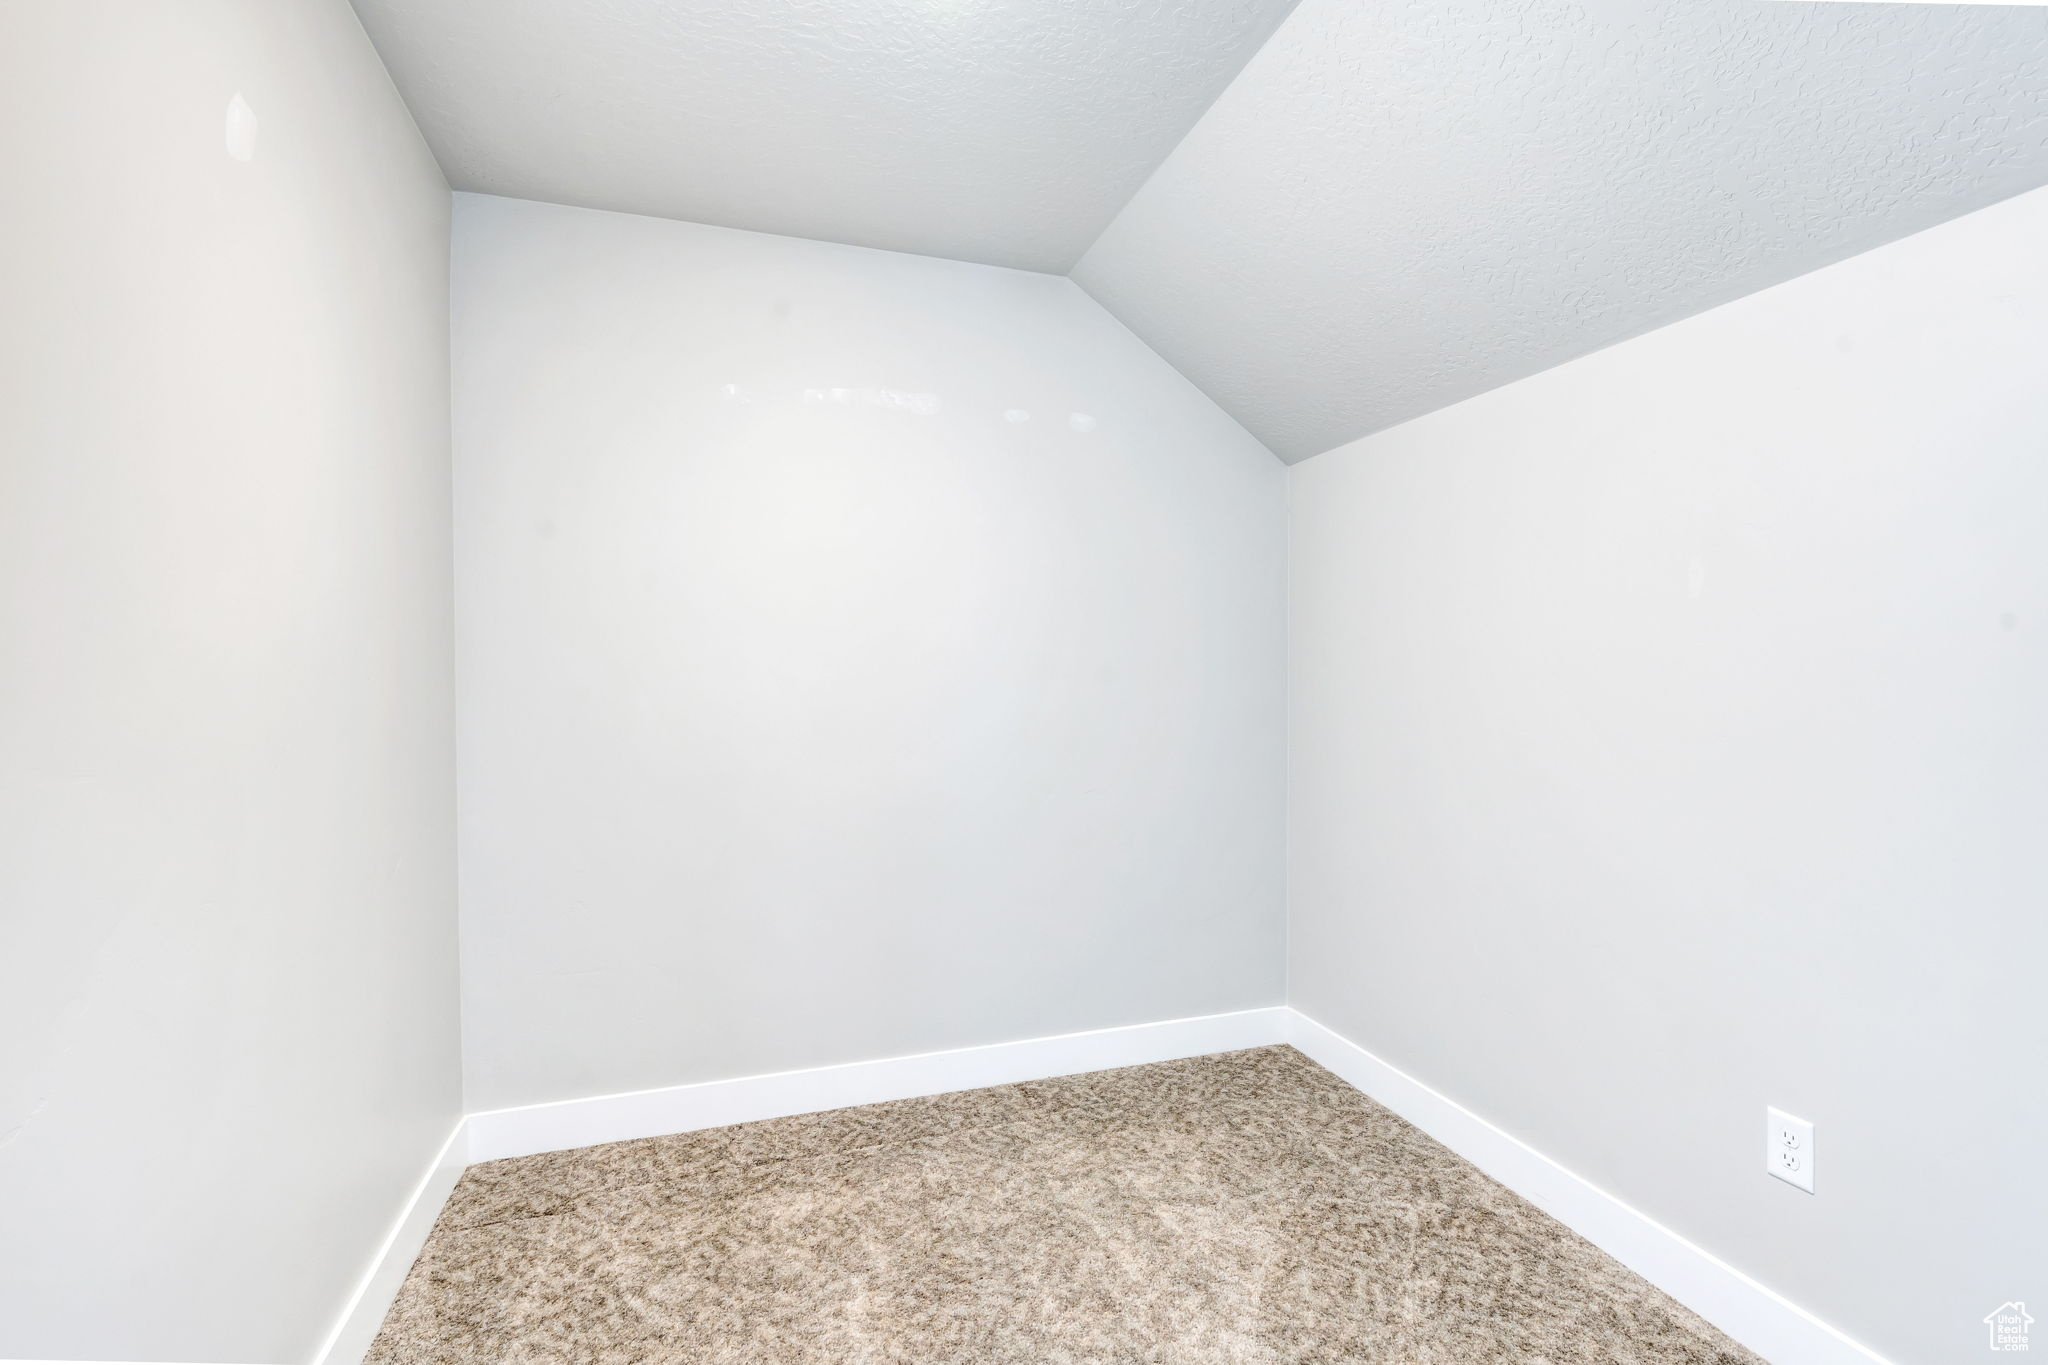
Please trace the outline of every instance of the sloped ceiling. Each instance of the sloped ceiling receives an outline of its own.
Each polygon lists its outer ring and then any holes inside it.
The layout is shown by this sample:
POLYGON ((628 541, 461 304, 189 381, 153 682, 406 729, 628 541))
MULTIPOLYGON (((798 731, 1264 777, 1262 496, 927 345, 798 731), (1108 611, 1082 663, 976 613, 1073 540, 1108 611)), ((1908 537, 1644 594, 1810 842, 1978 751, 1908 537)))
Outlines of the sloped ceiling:
POLYGON ((455 188, 1064 273, 1287 13, 1294 0, 355 0, 356 9, 455 188))
POLYGON ((1693 0, 1305 0, 1083 258, 1074 278, 1284 459, 1292 462, 2048 181, 2048 9, 1693 0))
POLYGON ((2048 8, 1711 0, 1258 0, 354 0, 455 187, 1043 270, 1066 271, 1286 461, 1297 460, 2048 181, 2048 8))

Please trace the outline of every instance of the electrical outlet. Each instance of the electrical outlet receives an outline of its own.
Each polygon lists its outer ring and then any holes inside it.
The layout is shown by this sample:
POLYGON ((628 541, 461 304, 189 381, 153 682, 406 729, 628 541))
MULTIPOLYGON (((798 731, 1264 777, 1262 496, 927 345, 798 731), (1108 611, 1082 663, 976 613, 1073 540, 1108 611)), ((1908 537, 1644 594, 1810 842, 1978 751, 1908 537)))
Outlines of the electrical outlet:
POLYGON ((1809 1122, 1772 1107, 1767 1109, 1766 1169, 1769 1174, 1812 1194, 1814 1190, 1814 1161, 1815 1157, 1814 1126, 1809 1122))

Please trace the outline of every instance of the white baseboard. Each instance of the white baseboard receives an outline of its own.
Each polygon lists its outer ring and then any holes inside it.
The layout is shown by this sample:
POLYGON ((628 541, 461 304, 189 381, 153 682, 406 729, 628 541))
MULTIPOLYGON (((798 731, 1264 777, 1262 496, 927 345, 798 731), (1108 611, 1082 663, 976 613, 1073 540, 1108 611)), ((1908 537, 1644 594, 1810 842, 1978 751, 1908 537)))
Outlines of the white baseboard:
POLYGON ((1276 1044, 1286 1040, 1289 1010, 1278 1006, 877 1060, 475 1113, 467 1120, 471 1161, 483 1161, 760 1120, 1276 1044))
POLYGON ((470 1160, 467 1145, 467 1120, 459 1121, 415 1189, 332 1329, 314 1357, 315 1365, 358 1365, 367 1351, 448 1198, 470 1160))
POLYGON ((466 1162, 488 1160, 1276 1044, 1286 1042, 1435 1138, 1775 1365, 1890 1365, 1882 1357, 1431 1088, 1291 1008, 1274 1007, 470 1114, 451 1135, 315 1360, 317 1365, 358 1365, 466 1162))
POLYGON ((1606 1252, 1773 1365, 1889 1365, 1883 1357, 1419 1081, 1291 1008, 1289 1041, 1301 1052, 1388 1108, 1606 1252))

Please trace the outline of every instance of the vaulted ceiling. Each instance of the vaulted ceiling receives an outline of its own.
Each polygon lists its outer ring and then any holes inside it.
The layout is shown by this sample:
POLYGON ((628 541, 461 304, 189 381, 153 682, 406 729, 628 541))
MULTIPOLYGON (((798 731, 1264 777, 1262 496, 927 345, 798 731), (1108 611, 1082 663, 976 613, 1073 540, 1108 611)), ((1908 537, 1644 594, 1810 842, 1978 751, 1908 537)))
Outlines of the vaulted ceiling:
POLYGON ((455 188, 1065 273, 1291 9, 1293 0, 355 0, 357 10, 455 188))
POLYGON ((357 8, 455 187, 1060 272, 1075 279, 1284 459, 1296 460, 2048 181, 2048 9, 1710 0, 1181 0, 356 0, 357 8))
POLYGON ((1305 457, 2048 181, 2048 9, 1688 0, 1305 0, 1083 258, 1075 278, 1285 460, 1305 457))

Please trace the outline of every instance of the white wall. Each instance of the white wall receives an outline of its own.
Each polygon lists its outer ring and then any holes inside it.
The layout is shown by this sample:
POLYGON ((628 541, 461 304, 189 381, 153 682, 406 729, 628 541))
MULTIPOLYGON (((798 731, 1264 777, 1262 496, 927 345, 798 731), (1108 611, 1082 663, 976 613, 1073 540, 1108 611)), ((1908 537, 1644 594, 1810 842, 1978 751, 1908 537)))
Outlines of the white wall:
POLYGON ((281 1362, 307 1359, 459 1113, 453 886, 445 185, 342 0, 0 1, 0 1356, 281 1362), (238 91, 257 120, 251 159, 229 154, 226 109, 238 91))
POLYGON ((2048 1300, 2048 1088, 2039 1083, 2048 1034, 2040 977, 2048 945, 2048 309, 2048 190, 1972 215, 1349 446, 1293 470, 1291 1002, 1902 1363, 1945 1365, 1983 1350, 1981 1317, 2007 1299, 2048 1300), (1769 1103, 1818 1124, 1817 1194, 1810 1197, 1763 1174, 1762 1113, 1769 1103))
POLYGON ((457 598, 466 1064, 471 1107, 485 1108, 953 1047, 1278 1002, 1282 980, 1284 479, 1278 462, 1063 278, 635 217, 459 194, 456 233, 457 598))

